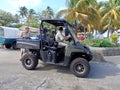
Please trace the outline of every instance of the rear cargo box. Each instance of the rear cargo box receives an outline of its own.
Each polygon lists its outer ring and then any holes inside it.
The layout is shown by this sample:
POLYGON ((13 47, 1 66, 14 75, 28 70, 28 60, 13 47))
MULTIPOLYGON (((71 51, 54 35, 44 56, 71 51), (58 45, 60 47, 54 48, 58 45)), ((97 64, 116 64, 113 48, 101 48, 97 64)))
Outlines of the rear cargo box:
POLYGON ((40 40, 36 40, 26 39, 18 39, 17 42, 17 48, 21 48, 34 49, 40 49, 40 40))

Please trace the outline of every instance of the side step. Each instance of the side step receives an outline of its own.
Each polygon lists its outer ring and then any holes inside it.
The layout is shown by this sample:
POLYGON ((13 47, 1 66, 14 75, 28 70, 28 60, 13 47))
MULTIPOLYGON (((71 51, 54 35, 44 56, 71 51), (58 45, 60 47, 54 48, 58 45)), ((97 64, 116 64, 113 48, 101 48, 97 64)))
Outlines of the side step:
POLYGON ((51 64, 55 65, 64 66, 64 62, 63 61, 58 63, 52 62, 44 62, 47 64, 51 64))

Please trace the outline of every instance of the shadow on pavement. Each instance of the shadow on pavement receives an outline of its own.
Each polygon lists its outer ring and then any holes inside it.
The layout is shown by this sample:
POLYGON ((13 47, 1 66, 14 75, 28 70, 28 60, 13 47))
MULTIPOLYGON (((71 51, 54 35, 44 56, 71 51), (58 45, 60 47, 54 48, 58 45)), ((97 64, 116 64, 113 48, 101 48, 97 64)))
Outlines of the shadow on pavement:
POLYGON ((90 73, 88 77, 89 78, 97 79, 104 78, 110 76, 116 76, 120 74, 120 68, 117 66, 118 65, 110 62, 99 63, 97 62, 92 62, 90 63, 91 69, 90 73))
POLYGON ((68 67, 60 66, 48 64, 40 63, 40 67, 39 65, 36 69, 36 71, 44 71, 55 70, 60 73, 71 74, 72 74, 69 69, 68 67), (42 65, 41 66, 41 64, 42 64, 42 65))
MULTIPOLYGON (((90 72, 87 78, 92 79, 98 79, 105 78, 109 76, 118 76, 116 75, 120 74, 120 70, 119 66, 118 68, 116 64, 108 62, 103 62, 105 63, 101 62, 103 63, 97 62, 90 62, 91 71, 90 72)), ((72 74, 69 69, 68 67, 57 66, 48 64, 41 63, 39 64, 43 64, 36 68, 36 71, 45 71, 56 70, 56 72, 67 74, 72 75, 72 74)))

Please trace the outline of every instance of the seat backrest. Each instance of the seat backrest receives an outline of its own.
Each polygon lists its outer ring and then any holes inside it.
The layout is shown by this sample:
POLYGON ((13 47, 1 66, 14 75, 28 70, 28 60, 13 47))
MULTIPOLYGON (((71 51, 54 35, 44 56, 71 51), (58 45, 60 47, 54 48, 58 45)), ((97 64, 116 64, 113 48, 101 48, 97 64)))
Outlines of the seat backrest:
POLYGON ((46 40, 48 41, 48 45, 51 46, 53 46, 55 40, 54 36, 50 35, 47 35, 46 40))

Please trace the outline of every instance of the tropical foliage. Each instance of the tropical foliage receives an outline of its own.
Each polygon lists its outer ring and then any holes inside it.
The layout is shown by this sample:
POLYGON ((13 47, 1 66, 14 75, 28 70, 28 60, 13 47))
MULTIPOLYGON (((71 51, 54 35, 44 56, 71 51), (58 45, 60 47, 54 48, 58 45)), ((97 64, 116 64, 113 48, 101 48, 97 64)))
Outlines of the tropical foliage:
POLYGON ((93 39, 86 39, 82 41, 80 41, 81 43, 94 47, 113 47, 114 45, 107 39, 102 39, 97 38, 93 39))
POLYGON ((69 21, 72 22, 75 20, 79 21, 81 23, 88 28, 89 31, 93 31, 93 29, 100 30, 98 31, 103 32, 108 29, 112 29, 116 30, 119 26, 120 24, 119 20, 120 22, 120 1, 118 0, 111 0, 104 2, 96 2, 96 0, 66 0, 66 1, 68 5, 68 9, 66 9, 62 10, 57 13, 57 18, 61 17, 62 15, 66 16, 64 18, 69 21))
POLYGON ((37 12, 33 9, 28 9, 28 8, 24 6, 19 8, 18 13, 19 14, 13 15, 11 13, 3 11, 0 11, 0 24, 3 25, 7 25, 13 23, 24 24, 36 27, 39 25, 39 20, 42 19, 48 19, 57 18, 61 18, 61 17, 72 23, 74 22, 75 24, 77 21, 78 25, 83 25, 83 26, 88 28, 86 29, 90 32, 94 30, 95 29, 101 32, 102 33, 106 31, 107 30, 115 30, 119 28, 120 26, 120 1, 118 0, 109 0, 102 2, 97 2, 97 0, 66 0, 66 4, 68 8, 58 11, 60 12, 55 13, 51 7, 47 6, 46 9, 39 12, 37 12))
POLYGON ((52 8, 48 6, 47 7, 47 8, 40 13, 40 19, 50 19, 54 18, 54 13, 52 8))
POLYGON ((0 25, 4 26, 5 25, 9 26, 11 23, 15 23, 19 21, 16 17, 17 16, 15 16, 8 12, 1 10, 0 11, 0 25))
POLYGON ((27 9, 25 6, 23 7, 18 8, 20 9, 19 12, 20 23, 25 24, 32 27, 39 27, 39 23, 38 19, 37 15, 38 16, 36 13, 34 9, 27 9))
POLYGON ((34 9, 30 9, 30 10, 25 7, 20 7, 19 14, 19 16, 22 18, 20 19, 22 23, 32 27, 39 27, 39 23, 40 19, 50 19, 54 18, 54 13, 52 8, 48 6, 47 7, 47 8, 39 13, 36 13, 34 9))
POLYGON ((18 11, 21 17, 24 18, 22 17, 27 17, 28 11, 28 9, 24 6, 19 8, 21 10, 18 11))
POLYGON ((119 28, 120 22, 119 23, 120 19, 120 12, 119 14, 120 8, 120 1, 118 0, 108 0, 110 1, 106 1, 104 4, 104 8, 101 9, 102 16, 101 14, 102 18, 101 23, 103 27, 103 30, 108 30, 108 38, 109 36, 109 31, 111 30, 115 30, 119 28))
POLYGON ((70 7, 68 9, 60 11, 61 12, 58 12, 59 17, 60 16, 59 13, 61 14, 63 11, 67 14, 65 14, 65 19, 72 21, 77 20, 83 24, 85 25, 83 26, 87 26, 90 32, 91 31, 93 27, 95 29, 100 29, 100 21, 101 17, 97 9, 98 9, 97 5, 96 7, 97 3, 95 0, 68 0, 68 4, 71 4, 69 5, 70 7), (75 1, 75 3, 72 2, 75 1))
POLYGON ((113 44, 117 46, 118 45, 117 41, 118 43, 118 39, 119 37, 117 33, 113 33, 110 35, 110 39, 113 44))

